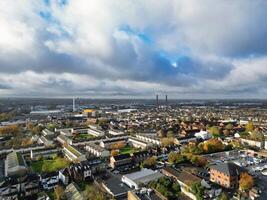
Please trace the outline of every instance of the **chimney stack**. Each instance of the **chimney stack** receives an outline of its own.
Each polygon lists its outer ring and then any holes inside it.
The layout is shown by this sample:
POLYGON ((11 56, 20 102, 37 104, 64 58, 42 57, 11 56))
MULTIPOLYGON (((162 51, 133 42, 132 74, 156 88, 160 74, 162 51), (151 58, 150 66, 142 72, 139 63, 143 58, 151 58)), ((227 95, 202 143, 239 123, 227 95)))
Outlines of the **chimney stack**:
POLYGON ((76 110, 75 105, 75 98, 73 98, 73 112, 77 111, 76 110))
POLYGON ((165 102, 167 106, 168 104, 168 96, 166 94, 165 98, 165 102))
POLYGON ((159 102, 158 95, 156 95, 156 106, 158 107, 159 106, 159 102))

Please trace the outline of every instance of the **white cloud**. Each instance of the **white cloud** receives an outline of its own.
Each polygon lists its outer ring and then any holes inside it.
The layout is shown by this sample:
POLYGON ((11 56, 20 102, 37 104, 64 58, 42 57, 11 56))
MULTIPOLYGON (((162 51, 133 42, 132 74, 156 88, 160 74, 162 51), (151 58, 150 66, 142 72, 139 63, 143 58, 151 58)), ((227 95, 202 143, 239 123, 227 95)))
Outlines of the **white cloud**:
POLYGON ((229 0, 220 1, 208 0, 203 1, 195 0, 150 0, 144 1, 112 0, 69 0, 66 5, 59 5, 57 1, 52 1, 47 6, 43 1, 25 0, 18 1, 2 0, 0 4, 0 66, 1 82, 5 85, 0 90, 0 94, 11 95, 27 89, 23 94, 32 95, 39 95, 42 87, 43 94, 63 95, 80 94, 90 92, 96 95, 102 92, 115 94, 117 93, 139 95, 152 95, 156 92, 168 92, 178 96, 182 93, 201 96, 216 94, 226 95, 230 92, 238 94, 251 92, 267 96, 265 89, 267 56, 267 43, 266 39, 267 27, 264 21, 267 16, 267 5, 266 1, 237 0, 233 2, 229 0), (161 55, 161 51, 165 53, 165 57, 161 55), (122 27, 129 27, 124 31, 122 27))

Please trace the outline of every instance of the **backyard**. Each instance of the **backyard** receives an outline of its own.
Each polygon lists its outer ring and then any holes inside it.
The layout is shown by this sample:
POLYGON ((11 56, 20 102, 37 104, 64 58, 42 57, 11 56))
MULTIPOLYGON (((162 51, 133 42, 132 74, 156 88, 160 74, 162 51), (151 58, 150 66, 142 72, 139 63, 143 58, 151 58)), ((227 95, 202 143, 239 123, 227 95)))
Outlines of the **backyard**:
POLYGON ((58 157, 56 157, 52 159, 42 159, 38 161, 35 161, 31 163, 32 170, 38 173, 47 172, 51 172, 55 171, 68 167, 70 164, 71 163, 64 158, 58 157))
POLYGON ((124 147, 120 149, 120 154, 124 154, 129 153, 129 154, 139 151, 139 149, 137 148, 132 147, 127 145, 127 146, 124 147))

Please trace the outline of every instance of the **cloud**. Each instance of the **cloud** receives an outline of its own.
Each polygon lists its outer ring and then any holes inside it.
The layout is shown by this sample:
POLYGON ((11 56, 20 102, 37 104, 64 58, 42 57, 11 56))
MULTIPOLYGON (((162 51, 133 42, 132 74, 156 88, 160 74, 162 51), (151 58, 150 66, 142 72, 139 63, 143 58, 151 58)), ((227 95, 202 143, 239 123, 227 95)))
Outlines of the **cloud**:
POLYGON ((1 87, 0 94, 8 96, 12 95, 41 96, 49 95, 58 96, 86 95, 101 96, 152 96, 156 93, 169 93, 176 97, 183 95, 189 97, 196 97, 233 96, 247 95, 251 93, 263 97, 267 95, 265 88, 266 72, 267 43, 266 38, 267 26, 264 21, 267 16, 267 3, 263 0, 252 1, 248 0, 236 0, 235 2, 206 0, 202 2, 195 0, 164 0, 130 1, 124 0, 112 1, 108 0, 92 1, 81 0, 55 1, 45 1, 23 0, 19 2, 4 0, 0 2, 0 75, 1 87))

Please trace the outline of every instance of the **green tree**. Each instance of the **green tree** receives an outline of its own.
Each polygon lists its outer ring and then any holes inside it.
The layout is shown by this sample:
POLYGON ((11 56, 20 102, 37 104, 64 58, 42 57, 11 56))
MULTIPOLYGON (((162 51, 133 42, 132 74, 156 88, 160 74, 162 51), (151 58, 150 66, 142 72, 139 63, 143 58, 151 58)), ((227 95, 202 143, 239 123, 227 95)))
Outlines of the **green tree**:
POLYGON ((229 200, 229 199, 226 193, 222 193, 219 198, 219 200, 229 200))
POLYGON ((209 132, 211 133, 213 137, 219 137, 220 136, 220 132, 218 127, 217 126, 213 126, 209 128, 208 131, 209 132))
POLYGON ((196 196, 197 200, 203 200, 204 198, 203 199, 204 193, 204 188, 201 184, 200 182, 194 182, 193 184, 192 182, 191 189, 192 193, 196 196))

